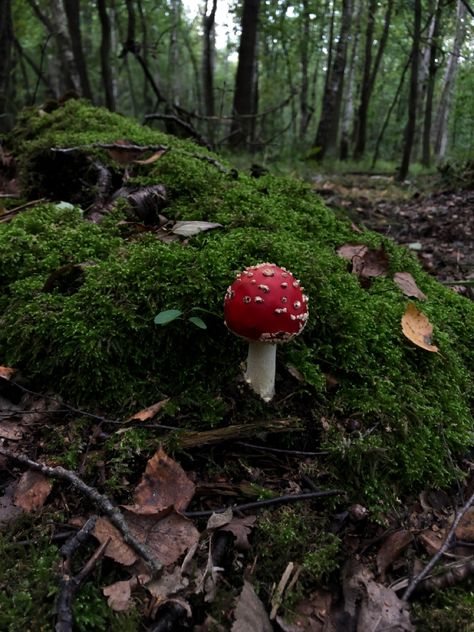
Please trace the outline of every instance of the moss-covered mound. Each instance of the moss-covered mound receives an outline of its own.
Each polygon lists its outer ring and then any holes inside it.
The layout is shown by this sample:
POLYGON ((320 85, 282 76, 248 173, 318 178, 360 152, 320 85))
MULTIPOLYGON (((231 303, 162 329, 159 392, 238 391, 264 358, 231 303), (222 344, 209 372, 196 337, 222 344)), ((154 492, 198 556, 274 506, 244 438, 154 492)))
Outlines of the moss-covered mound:
POLYGON ((17 366, 40 386, 60 391, 68 401, 85 405, 94 403, 124 413, 168 396, 187 422, 201 425, 297 412, 312 430, 306 444, 322 442, 351 485, 377 497, 386 494, 386 483, 403 488, 447 483, 454 475, 452 458, 463 453, 471 439, 474 354, 474 304, 428 277, 408 251, 374 232, 355 233, 349 222, 338 221, 303 182, 265 175, 257 179, 235 171, 202 148, 143 127, 127 119, 75 100, 51 113, 25 112, 10 140, 21 163, 21 177, 28 194, 55 200, 19 214, 12 222, 0 224, 0 363, 17 366), (222 322, 223 296, 237 269, 266 260, 288 267, 301 280, 310 299, 310 319, 301 337, 278 351, 277 399, 268 407, 243 386, 240 377, 246 344, 228 332, 222 322), (107 169, 110 191, 120 182, 125 167, 114 160, 102 145, 124 139, 134 144, 167 146, 168 151, 148 164, 128 164, 132 186, 163 184, 168 195, 164 212, 170 220, 202 220, 221 223, 222 227, 179 242, 164 243, 152 232, 124 233, 123 204, 108 213, 99 225, 86 220, 88 207, 102 194, 99 175, 107 169), (406 340, 399 324, 408 302, 391 277, 397 271, 410 272, 429 299, 419 305, 434 326, 434 340, 441 352, 432 354, 406 340), (387 249, 390 272, 365 287, 335 250, 348 241, 387 249), (154 316, 161 311, 178 307, 186 317, 195 306, 209 311, 206 330, 198 329, 184 317, 164 327, 154 325, 154 316), (85 264, 73 284, 51 282, 51 274, 67 264, 85 264), (304 377, 304 383, 291 377, 285 366, 294 365, 304 377), (74 209, 58 201, 74 201, 74 209), (59 148, 76 148, 67 152, 52 151, 59 148))

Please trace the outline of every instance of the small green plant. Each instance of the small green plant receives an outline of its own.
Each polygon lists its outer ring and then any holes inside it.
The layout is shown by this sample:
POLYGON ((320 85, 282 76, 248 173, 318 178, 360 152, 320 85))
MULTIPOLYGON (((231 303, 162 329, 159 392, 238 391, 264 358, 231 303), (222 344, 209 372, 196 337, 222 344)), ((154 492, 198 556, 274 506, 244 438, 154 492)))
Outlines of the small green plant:
MULTIPOLYGON (((182 310, 178 309, 171 309, 162 311, 156 315, 154 319, 154 323, 158 325, 167 325, 176 320, 182 318, 190 322, 197 327, 201 329, 207 329, 207 325, 200 317, 196 316, 187 316, 182 310)), ((194 307, 189 310, 189 312, 200 310, 198 311, 207 311, 200 308, 194 307)))

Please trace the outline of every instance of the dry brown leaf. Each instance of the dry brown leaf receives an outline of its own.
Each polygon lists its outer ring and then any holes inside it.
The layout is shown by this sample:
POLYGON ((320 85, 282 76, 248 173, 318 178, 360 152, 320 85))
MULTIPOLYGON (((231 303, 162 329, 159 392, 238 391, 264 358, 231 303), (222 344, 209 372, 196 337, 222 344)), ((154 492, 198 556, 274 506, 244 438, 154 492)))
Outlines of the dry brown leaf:
POLYGON ((332 632, 335 628, 328 628, 325 624, 331 609, 332 601, 332 596, 330 592, 323 589, 318 589, 307 598, 303 600, 296 605, 291 617, 291 623, 278 615, 275 619, 283 632, 332 632))
POLYGON ((206 525, 206 531, 212 531, 218 529, 225 526, 231 521, 233 516, 233 512, 232 507, 228 507, 225 511, 221 512, 216 512, 211 515, 206 525))
POLYGON ((377 553, 377 566, 378 572, 383 578, 387 569, 397 560, 401 553, 405 550, 412 540, 412 534, 408 531, 404 529, 401 529, 389 535, 377 553))
POLYGON ((14 501, 15 505, 28 512, 34 511, 40 509, 43 505, 52 488, 52 482, 42 473, 29 470, 23 473, 17 484, 14 495, 14 501))
POLYGON ((160 412, 169 401, 169 397, 158 402, 135 414, 131 417, 126 420, 128 421, 145 421, 152 418, 160 412))
POLYGON ((367 246, 359 244, 345 244, 337 249, 337 255, 347 260, 352 261, 356 257, 363 257, 368 250, 367 246))
POLYGON ((5 380, 10 380, 17 371, 17 369, 4 366, 0 366, 0 378, 7 379, 5 380))
POLYGON ((438 352, 438 347, 431 344, 433 328, 427 317, 415 307, 414 303, 409 303, 405 313, 401 320, 403 334, 412 342, 419 347, 431 352, 438 352))
POLYGON ((244 581, 244 585, 241 593, 238 599, 234 613, 235 619, 231 629, 232 632, 272 632, 273 628, 267 613, 262 602, 257 595, 253 587, 248 581, 244 581))
POLYGON ((3 420, 5 421, 0 421, 0 438, 7 439, 11 441, 17 441, 21 439, 23 435, 24 429, 19 423, 3 420))
POLYGON ((159 578, 160 579, 153 580, 145 586, 148 591, 158 602, 160 604, 165 601, 170 597, 176 595, 183 590, 189 585, 189 579, 182 576, 181 569, 177 566, 170 572, 165 570, 159 578))
POLYGON ((426 529, 419 534, 418 538, 428 553, 428 554, 433 555, 437 553, 440 549, 443 544, 444 538, 441 532, 436 533, 429 529, 426 529))
POLYGON ((131 161, 137 164, 147 165, 152 164, 155 162, 165 154, 167 150, 165 149, 160 149, 154 153, 149 157, 145 159, 138 159, 131 161))
POLYGON ((141 574, 130 577, 130 579, 116 582, 108 586, 103 588, 102 592, 108 599, 108 606, 113 610, 117 612, 121 612, 129 610, 133 604, 131 597, 133 590, 137 588, 138 586, 143 585, 149 580, 149 575, 141 574))
POLYGON ((14 503, 13 497, 15 489, 15 485, 16 484, 12 483, 6 487, 4 491, 3 496, 0 496, 0 526, 6 525, 11 522, 20 516, 24 512, 21 508, 16 506, 14 503))
POLYGON ((142 480, 136 488, 134 493, 135 513, 156 512, 174 506, 177 511, 184 511, 188 505, 194 494, 195 486, 178 463, 168 457, 161 447, 148 462, 142 480))
POLYGON ((383 277, 387 275, 389 264, 388 254, 382 245, 378 250, 368 250, 361 256, 356 256, 352 259, 353 267, 352 272, 360 277, 366 278, 379 277, 383 277))
POLYGON ((471 543, 474 542, 474 507, 471 507, 464 515, 461 519, 455 533, 458 540, 460 540, 471 543))
POLYGON ((222 531, 229 531, 236 537, 234 547, 238 550, 245 551, 250 549, 250 545, 248 538, 252 530, 254 524, 256 520, 256 516, 247 516, 243 518, 234 518, 226 525, 221 528, 222 531))
POLYGON ((123 565, 128 566, 132 565, 137 559, 137 555, 124 541, 121 533, 115 526, 111 524, 109 520, 103 517, 99 517, 96 522, 93 532, 93 534, 101 544, 109 540, 108 546, 105 551, 105 555, 110 558, 123 565))
POLYGON ((426 300, 427 296, 417 287, 415 280, 411 274, 407 272, 396 272, 393 278, 395 282, 400 288, 404 294, 408 297, 412 297, 417 298, 421 300, 426 300))

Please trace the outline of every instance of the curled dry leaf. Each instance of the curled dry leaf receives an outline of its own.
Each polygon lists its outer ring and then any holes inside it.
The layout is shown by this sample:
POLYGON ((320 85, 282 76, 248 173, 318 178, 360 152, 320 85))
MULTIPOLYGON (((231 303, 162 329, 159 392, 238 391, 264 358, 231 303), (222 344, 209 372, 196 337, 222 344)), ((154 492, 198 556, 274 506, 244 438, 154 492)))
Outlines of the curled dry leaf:
POLYGON ((417 287, 415 280, 411 274, 407 272, 396 272, 393 277, 395 282, 406 296, 411 297, 417 298, 421 300, 426 300, 427 296, 417 287))
POLYGON ((427 317, 415 307, 414 303, 409 303, 405 313, 401 320, 403 334, 412 342, 419 347, 431 352, 438 352, 438 347, 431 344, 433 328, 427 317))
POLYGON ((14 502, 16 506, 21 508, 28 512, 34 511, 40 509, 43 505, 52 488, 52 483, 44 474, 30 470, 23 473, 16 487, 14 495, 14 502))
POLYGON ((156 512, 174 506, 177 511, 184 511, 188 505, 194 494, 195 486, 178 463, 166 455, 161 447, 148 462, 141 481, 135 490, 134 497, 135 506, 134 513, 156 512))
POLYGON ((211 531, 225 526, 231 521, 233 516, 233 512, 232 507, 228 507, 224 512, 217 513, 213 513, 210 517, 207 523, 206 528, 207 531, 211 531))
POLYGON ((153 580, 146 585, 146 588, 151 595, 161 604, 165 601, 188 587, 189 583, 189 579, 182 576, 181 569, 177 566, 170 572, 165 570, 159 578, 153 580))
POLYGON ((222 227, 222 224, 214 222, 200 221, 177 221, 174 225, 171 230, 172 233, 183 237, 190 237, 209 230, 222 227))
POLYGON ((17 369, 4 366, 0 366, 0 378, 7 379, 5 380, 10 380, 17 371, 17 369))
POLYGON ((139 159, 133 160, 134 163, 143 165, 147 165, 152 164, 155 162, 165 154, 167 150, 168 149, 164 148, 157 151, 147 158, 145 159, 139 159))
POLYGON ((138 584, 138 580, 135 576, 130 579, 116 582, 108 586, 103 588, 102 592, 107 598, 108 607, 117 612, 121 612, 129 610, 132 605, 131 595, 133 590, 138 584))
POLYGON ((375 250, 371 249, 364 245, 358 244, 345 244, 336 251, 339 256, 352 262, 352 272, 358 276, 364 278, 369 278, 383 276, 387 276, 389 261, 388 254, 383 246, 375 250))
POLYGON ((248 538, 256 520, 256 516, 247 516, 243 518, 234 518, 227 524, 220 529, 224 531, 230 531, 235 537, 235 541, 234 545, 237 550, 244 551, 250 550, 250 545, 248 538))
POLYGON ((5 421, 0 421, 0 439, 7 439, 11 441, 19 441, 23 435, 24 429, 21 424, 4 420, 5 421))
POLYGON ((145 421, 157 415, 165 406, 169 401, 169 397, 158 402, 135 414, 126 421, 145 421))
POLYGON ((383 578, 387 569, 397 560, 401 553, 405 550, 412 540, 412 534, 408 531, 404 529, 401 529, 389 535, 377 553, 377 568, 379 575, 383 578))

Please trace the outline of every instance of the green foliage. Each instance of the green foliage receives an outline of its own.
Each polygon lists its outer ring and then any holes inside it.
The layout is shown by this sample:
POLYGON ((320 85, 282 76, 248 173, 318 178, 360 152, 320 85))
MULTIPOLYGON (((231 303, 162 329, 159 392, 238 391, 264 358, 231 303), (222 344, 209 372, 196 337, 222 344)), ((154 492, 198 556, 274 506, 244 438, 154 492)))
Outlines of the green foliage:
MULTIPOLYGON (((295 179, 265 175, 257 179, 219 169, 212 161, 201 160, 206 151, 145 129, 122 117, 75 101, 48 115, 26 114, 16 137, 23 156, 25 182, 40 182, 51 147, 127 138, 136 142, 164 143, 171 149, 152 165, 140 165, 132 176, 136 184, 164 183, 168 189, 167 217, 220 222, 224 228, 197 235, 185 243, 162 243, 149 233, 127 242, 118 232, 118 215, 113 213, 99 226, 83 220, 81 210, 43 204, 20 214, 14 221, 0 225, 1 272, 0 352, 3 363, 19 367, 42 388, 54 388, 75 404, 99 404, 120 415, 171 396, 174 408, 190 427, 204 428, 232 419, 239 421, 256 417, 303 413, 310 419, 328 418, 330 431, 322 433, 323 448, 329 449, 332 474, 372 501, 420 485, 446 485, 457 475, 451 462, 471 444, 474 351, 474 305, 422 272, 412 254, 380 235, 368 231, 355 235, 349 222, 339 220, 321 204, 307 185, 295 179), (307 381, 298 385, 298 397, 265 406, 251 391, 242 390, 240 365, 245 356, 245 343, 228 332, 222 320, 224 294, 236 271, 260 261, 273 261, 287 267, 301 279, 310 298, 310 319, 300 339, 278 349, 277 389, 288 375, 282 367, 291 363, 307 381), (434 325, 434 339, 441 353, 432 355, 412 345, 401 333, 400 320, 408 303, 390 276, 397 271, 410 272, 429 299, 420 307, 434 325), (389 277, 376 279, 365 290, 335 250, 346 242, 358 242, 376 248, 383 244, 390 259, 389 277), (46 280, 62 265, 87 261, 80 283, 73 288, 44 290, 46 280), (173 308, 183 314, 167 326, 155 326, 154 317, 173 308), (195 313, 203 313, 207 329, 188 325, 195 313), (358 420, 358 432, 346 432, 344 421, 349 418, 358 420), (327 392, 325 374, 335 377, 337 388, 327 392)), ((63 181, 62 163, 55 163, 55 179, 63 181)), ((77 180, 71 180, 72 190, 77 191, 77 180)))
POLYGON ((412 620, 416 623, 418 632, 470 632, 474 629, 472 614, 474 610, 474 594, 472 581, 468 580, 467 582, 459 586, 446 588, 435 592, 413 603, 412 620))

